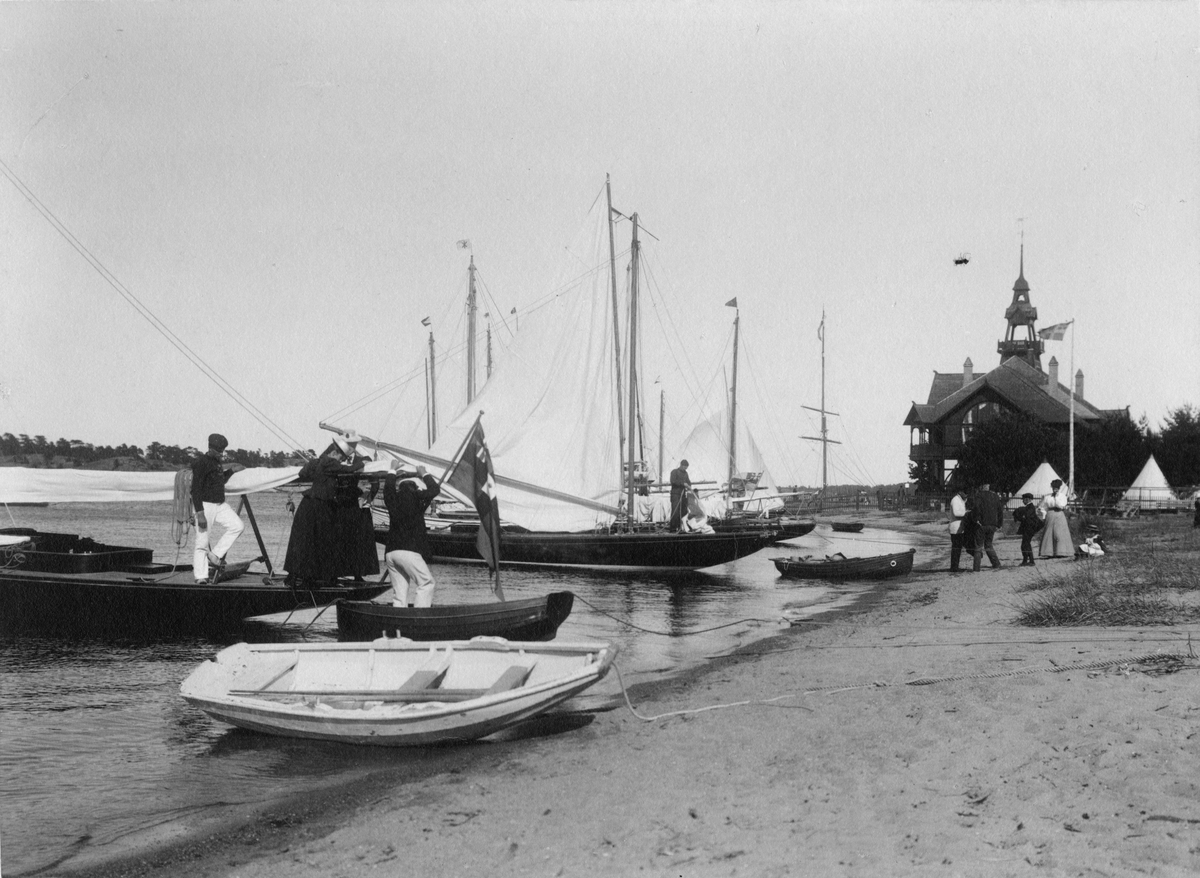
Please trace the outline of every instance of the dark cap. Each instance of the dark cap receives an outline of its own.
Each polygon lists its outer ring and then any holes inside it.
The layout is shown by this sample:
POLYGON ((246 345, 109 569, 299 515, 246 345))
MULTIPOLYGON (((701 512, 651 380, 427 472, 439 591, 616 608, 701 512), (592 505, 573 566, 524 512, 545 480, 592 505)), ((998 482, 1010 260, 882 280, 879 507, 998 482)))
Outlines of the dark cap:
POLYGON ((1022 495, 1022 499, 1025 500, 1032 500, 1033 498, 1033 494, 1027 492, 1022 495))
POLYGON ((688 467, 689 463, 686 459, 682 459, 680 463, 680 466, 684 467, 688 467))
POLYGON ((209 448, 214 450, 223 451, 228 447, 228 439, 223 435, 218 433, 214 433, 209 435, 208 442, 209 448))

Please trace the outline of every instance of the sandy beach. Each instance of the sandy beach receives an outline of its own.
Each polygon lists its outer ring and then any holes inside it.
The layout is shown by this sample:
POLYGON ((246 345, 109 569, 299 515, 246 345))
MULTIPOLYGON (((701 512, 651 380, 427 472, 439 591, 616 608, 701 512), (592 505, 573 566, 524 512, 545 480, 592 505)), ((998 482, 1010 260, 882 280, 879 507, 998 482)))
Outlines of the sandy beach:
MULTIPOLYGON (((233 823, 79 875, 268 878, 405 874, 459 876, 1071 875, 1192 875, 1200 873, 1200 756, 1195 673, 1200 661, 1162 658, 1189 654, 1188 627, 1034 629, 1014 625, 1021 584, 1071 560, 1019 567, 1018 540, 1007 536, 996 543, 1004 568, 950 575, 945 562, 885 585, 861 607, 794 627, 688 674, 630 688, 628 709, 615 673, 593 691, 612 696, 612 708, 592 714, 559 714, 495 741, 397 756, 397 768, 357 785, 237 816, 233 823)), ((1163 519, 1190 553, 1198 546, 1190 521, 1163 519)), ((906 525, 944 536, 944 522, 906 525)))

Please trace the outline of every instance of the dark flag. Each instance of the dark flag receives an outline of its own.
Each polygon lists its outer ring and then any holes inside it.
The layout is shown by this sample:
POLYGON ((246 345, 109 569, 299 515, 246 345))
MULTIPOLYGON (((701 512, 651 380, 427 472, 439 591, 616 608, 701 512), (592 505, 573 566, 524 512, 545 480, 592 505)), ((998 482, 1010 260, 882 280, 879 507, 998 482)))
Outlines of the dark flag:
POLYGON ((459 493, 473 501, 480 520, 476 543, 477 549, 493 575, 493 590, 499 598, 503 600, 499 574, 500 540, 500 519, 491 458, 486 444, 480 419, 477 418, 459 454, 442 480, 459 493))

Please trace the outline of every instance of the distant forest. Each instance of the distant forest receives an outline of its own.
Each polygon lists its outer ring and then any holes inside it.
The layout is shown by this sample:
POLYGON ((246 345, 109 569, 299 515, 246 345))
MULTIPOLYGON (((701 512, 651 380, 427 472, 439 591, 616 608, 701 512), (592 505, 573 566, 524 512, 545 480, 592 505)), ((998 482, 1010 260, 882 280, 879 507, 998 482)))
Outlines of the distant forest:
MULTIPOLYGON (((179 469, 190 464, 201 451, 193 446, 181 447, 152 442, 145 448, 123 444, 117 446, 95 445, 75 439, 59 438, 55 443, 40 435, 32 437, 5 433, 0 436, 0 464, 46 468, 128 469, 151 470, 179 469)), ((248 467, 267 466, 275 467, 300 464, 301 460, 295 452, 231 449, 227 458, 248 467)))

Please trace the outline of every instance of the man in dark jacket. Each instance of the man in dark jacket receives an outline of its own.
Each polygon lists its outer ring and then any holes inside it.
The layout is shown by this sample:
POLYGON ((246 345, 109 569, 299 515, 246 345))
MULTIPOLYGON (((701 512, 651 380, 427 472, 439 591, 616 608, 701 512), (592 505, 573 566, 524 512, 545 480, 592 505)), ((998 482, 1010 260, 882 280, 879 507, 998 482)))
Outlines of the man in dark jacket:
POLYGON ((976 495, 974 505, 978 519, 973 550, 973 570, 978 572, 981 568, 982 555, 986 552, 992 568, 1001 568, 1001 563, 993 546, 994 535, 1003 523, 1004 503, 1000 496, 990 490, 990 484, 982 483, 976 495))
POLYGON ((193 572, 196 583, 208 581, 211 574, 215 581, 224 565, 226 555, 244 529, 241 519, 226 501, 225 484, 234 472, 241 469, 241 465, 233 464, 227 469, 223 462, 228 442, 225 436, 215 433, 209 436, 207 453, 196 458, 192 465, 191 499, 196 526, 193 572), (214 547, 211 542, 211 527, 215 523, 225 531, 214 547))
POLYGON ((413 607, 428 607, 432 605, 436 584, 427 566, 430 555, 425 518, 425 513, 433 499, 441 492, 438 482, 419 465, 415 471, 399 469, 400 461, 393 461, 393 470, 385 479, 384 502, 389 514, 389 529, 385 547, 385 561, 395 594, 393 606, 409 606, 409 588, 413 589, 413 607))

